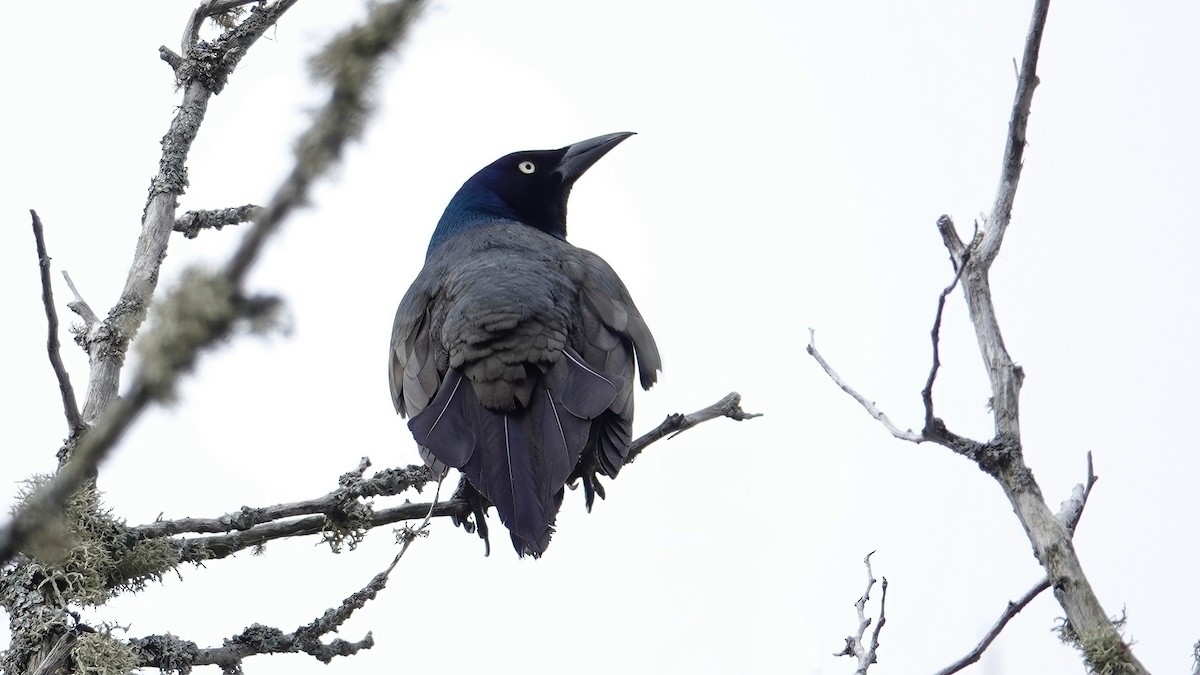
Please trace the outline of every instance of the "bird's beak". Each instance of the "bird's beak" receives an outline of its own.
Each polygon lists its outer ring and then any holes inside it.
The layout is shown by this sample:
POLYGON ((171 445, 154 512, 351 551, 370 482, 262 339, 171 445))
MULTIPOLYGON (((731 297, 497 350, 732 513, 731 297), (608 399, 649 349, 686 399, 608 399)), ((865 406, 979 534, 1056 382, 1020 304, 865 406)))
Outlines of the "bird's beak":
POLYGON ((563 149, 565 153, 556 170, 563 178, 563 182, 568 184, 572 183, 609 151, 622 141, 635 134, 632 132, 618 132, 600 136, 575 143, 563 149))

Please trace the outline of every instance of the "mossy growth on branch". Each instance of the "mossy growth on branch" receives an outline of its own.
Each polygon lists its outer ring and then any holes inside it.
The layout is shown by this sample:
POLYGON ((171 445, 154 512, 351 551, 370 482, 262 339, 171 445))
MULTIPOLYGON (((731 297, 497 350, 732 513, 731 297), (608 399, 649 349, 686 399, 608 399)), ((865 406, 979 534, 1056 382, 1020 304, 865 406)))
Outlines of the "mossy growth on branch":
POLYGON ((129 675, 141 664, 141 659, 132 646, 115 638, 107 632, 81 634, 70 652, 75 664, 74 672, 78 675, 129 675))
POLYGON ((1060 618, 1056 631, 1061 641, 1076 648, 1080 651, 1088 673, 1092 675, 1123 675, 1140 672, 1131 659, 1130 643, 1124 640, 1120 632, 1125 626, 1127 618, 1124 613, 1112 620, 1114 629, 1110 631, 1106 630, 1090 631, 1082 635, 1077 633, 1068 619, 1060 618))
MULTIPOLYGON (((99 491, 90 482, 66 501, 62 519, 42 529, 45 534, 33 541, 26 551, 27 557, 20 563, 22 576, 36 583, 37 588, 46 590, 63 605, 96 606, 121 593, 139 591, 152 581, 159 581, 165 573, 177 567, 180 562, 179 547, 168 538, 140 538, 129 531, 124 522, 115 518, 110 511, 102 506, 99 491)), ((17 495, 22 503, 51 477, 42 474, 26 481, 17 495)))

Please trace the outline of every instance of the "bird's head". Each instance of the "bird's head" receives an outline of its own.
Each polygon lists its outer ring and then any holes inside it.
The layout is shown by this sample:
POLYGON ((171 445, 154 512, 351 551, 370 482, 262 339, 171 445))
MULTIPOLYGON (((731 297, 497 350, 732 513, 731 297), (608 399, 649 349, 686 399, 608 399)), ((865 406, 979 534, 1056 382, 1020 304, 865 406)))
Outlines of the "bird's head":
POLYGON ((466 181, 452 199, 438 224, 429 247, 430 251, 450 237, 480 224, 496 219, 514 220, 528 225, 560 239, 565 239, 567 203, 572 186, 582 174, 610 150, 634 132, 618 132, 581 141, 556 150, 524 151, 509 154, 489 164, 466 181))

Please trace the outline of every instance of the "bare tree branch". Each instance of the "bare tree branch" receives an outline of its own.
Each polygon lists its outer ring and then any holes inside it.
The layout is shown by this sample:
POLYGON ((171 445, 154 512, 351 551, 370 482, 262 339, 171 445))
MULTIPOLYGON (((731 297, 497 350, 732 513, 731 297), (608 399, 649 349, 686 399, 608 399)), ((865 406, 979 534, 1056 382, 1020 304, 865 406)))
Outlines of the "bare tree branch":
POLYGON ((879 645, 879 635, 886 621, 885 612, 886 594, 888 583, 886 577, 882 579, 879 615, 869 641, 864 643, 867 629, 872 625, 872 619, 866 616, 866 608, 871 590, 877 582, 871 569, 870 558, 875 552, 871 551, 863 560, 867 570, 868 580, 866 588, 855 605, 859 622, 857 633, 846 638, 846 643, 842 651, 834 654, 834 656, 849 656, 857 659, 858 665, 854 675, 866 675, 870 666, 877 662, 877 652, 879 645))
POLYGON ((1003 630, 1009 621, 1024 609, 1029 603, 1050 586, 1049 579, 1043 579, 1015 602, 1010 601, 995 624, 989 630, 982 640, 966 655, 949 666, 936 672, 935 675, 951 675, 979 661, 982 655, 1003 630))
POLYGON ((875 406, 840 380, 823 359, 817 360, 831 377, 899 439, 917 442, 932 440, 972 459, 999 483, 1023 526, 1058 601, 1066 613, 1064 636, 1072 636, 1088 667, 1098 671, 1146 672, 1101 606, 1085 575, 1071 541, 1072 529, 1095 476, 1089 471, 1088 485, 1079 487, 1057 516, 1051 512, 1032 473, 1024 461, 1019 422, 1019 395, 1024 376, 1022 368, 1014 363, 1005 347, 990 290, 989 272, 1009 224, 1022 167, 1028 121, 1034 90, 1038 84, 1037 63, 1050 1, 1036 0, 1027 37, 1009 124, 1000 180, 993 208, 969 246, 964 245, 948 215, 940 218, 937 224, 963 292, 991 388, 990 406, 993 412, 995 436, 985 444, 949 433, 932 411, 932 386, 939 363, 937 348, 941 313, 945 298, 953 284, 941 296, 934 328, 934 365, 923 394, 926 410, 926 424, 921 434, 900 432, 875 406))
POLYGON ((237 225, 253 220, 261 210, 261 207, 251 204, 247 204, 243 206, 212 210, 188 211, 177 219, 174 226, 174 231, 183 233, 186 238, 191 239, 196 238, 202 229, 214 229, 219 230, 228 225, 237 225))
POLYGON ((992 211, 982 231, 982 238, 974 248, 974 255, 983 269, 989 268, 998 253, 1009 222, 1022 169, 1027 127, 1034 91, 1040 81, 1036 73, 1042 37, 1048 14, 1049 0, 1036 0, 1025 44, 1022 62, 1008 128, 1000 181, 992 211))
POLYGON ((704 422, 724 416, 739 422, 761 416, 757 413, 747 413, 740 408, 741 396, 736 392, 732 392, 715 403, 688 415, 676 414, 670 415, 654 429, 631 442, 630 451, 625 461, 625 465, 632 463, 641 452, 651 444, 663 438, 672 437, 704 422))
MULTIPOLYGON (((462 500, 448 500, 436 504, 408 503, 395 507, 377 510, 358 500, 366 498, 396 496, 411 488, 419 490, 436 479, 426 467, 418 465, 382 470, 369 477, 364 474, 371 464, 364 456, 356 469, 339 477, 339 488, 317 498, 261 507, 248 507, 214 518, 188 518, 158 521, 129 528, 129 534, 141 538, 154 538, 190 533, 216 535, 177 538, 181 562, 199 562, 227 557, 239 551, 263 545, 270 541, 289 537, 346 532, 352 545, 368 531, 374 528, 423 517, 464 517, 471 512, 470 505, 462 500)), ((692 414, 668 416, 659 426, 632 442, 631 459, 654 443, 709 420, 724 417, 740 420, 759 416, 741 411, 738 393, 731 393, 716 403, 692 414)))
POLYGON ((925 385, 921 393, 925 411, 924 433, 928 433, 934 423, 935 418, 932 391, 940 365, 940 331, 946 298, 958 284, 965 266, 961 264, 955 263, 956 273, 950 284, 946 286, 939 295, 934 322, 931 330, 932 352, 932 365, 925 385))
MULTIPOLYGON (((204 117, 210 97, 222 89, 229 75, 245 53, 297 0, 279 0, 272 4, 255 7, 248 18, 212 43, 188 53, 177 71, 177 82, 183 89, 182 101, 162 142, 163 149, 158 172, 152 180, 142 219, 142 227, 122 295, 87 344, 91 369, 83 413, 84 422, 94 423, 117 395, 125 354, 145 319, 150 299, 157 286, 159 272, 175 222, 176 202, 188 185, 186 159, 204 117)), ((196 11, 203 12, 215 3, 208 2, 196 11)))
POLYGON ((438 481, 424 465, 411 465, 402 468, 381 470, 368 478, 363 476, 372 463, 364 456, 356 469, 340 477, 340 487, 319 498, 255 508, 244 506, 239 510, 216 518, 187 518, 175 520, 161 520, 145 525, 131 527, 130 532, 138 537, 149 538, 189 533, 204 534, 243 531, 267 522, 304 515, 321 514, 330 516, 350 510, 346 505, 360 498, 398 495, 412 488, 419 490, 430 482, 438 481))
MULTIPOLYGON (((1002 171, 995 204, 973 246, 973 254, 962 264, 966 269, 961 282, 991 387, 996 437, 992 443, 996 446, 998 459, 992 468, 1026 531, 1038 559, 1047 572, 1050 583, 1074 634, 1086 637, 1088 643, 1104 647, 1093 652, 1079 642, 1085 661, 1096 666, 1093 656, 1102 652, 1122 662, 1098 664, 1107 667, 1119 666, 1132 673, 1146 673, 1102 607, 1082 569, 1067 528, 1049 509, 1035 479, 1024 461, 1019 426, 1019 392, 1025 373, 1013 362, 1004 345, 990 290, 988 271, 997 254, 1009 221, 1021 172, 1027 125, 1034 90, 1038 82, 1036 71, 1041 39, 1048 11, 1049 0, 1037 0, 1029 29, 1007 136, 1002 171)), ((954 228, 945 216, 946 224, 938 226, 944 237, 954 228)), ((953 256, 953 241, 946 242, 953 256)))
POLYGON ((279 629, 255 624, 228 640, 220 647, 201 649, 191 642, 169 635, 157 635, 128 641, 144 656, 140 667, 155 667, 164 672, 189 672, 192 666, 218 665, 226 672, 241 672, 241 661, 252 655, 304 652, 327 664, 336 656, 348 656, 375 645, 371 632, 355 643, 336 638, 328 643, 322 642, 321 637, 335 632, 360 608, 373 599, 385 588, 390 575, 415 539, 427 535, 429 522, 440 504, 436 494, 434 500, 428 507, 423 521, 416 528, 407 528, 397 535, 402 547, 387 568, 377 575, 359 591, 345 598, 338 607, 327 610, 321 617, 287 634, 279 629))
MULTIPOLYGON (((944 669, 937 671, 936 675, 951 675, 978 661, 986 650, 1005 628, 1009 621, 1019 613, 1035 598, 1050 587, 1050 578, 1044 578, 1015 602, 1010 601, 996 622, 975 647, 963 657, 944 669)), ((1066 529, 1073 535, 1081 517, 1091 490, 1098 478, 1095 474, 1090 451, 1088 455, 1087 478, 1085 483, 1076 485, 1070 498, 1064 502, 1058 516, 1066 529)))
POLYGON ((60 342, 58 337, 59 323, 54 301, 50 270, 51 261, 45 243, 43 225, 36 211, 30 210, 37 254, 39 259, 40 276, 42 288, 42 298, 48 326, 47 351, 52 368, 58 382, 68 429, 68 436, 73 437, 83 431, 85 427, 76 399, 69 375, 61 358, 60 342))
POLYGON ((914 443, 923 443, 926 439, 923 434, 918 434, 910 429, 902 431, 872 402, 868 400, 842 379, 817 350, 815 346, 815 329, 810 328, 810 341, 806 348, 807 353, 813 357, 828 375, 839 387, 853 398, 875 419, 885 426, 890 433, 898 439, 914 443))
MULTIPOLYGON (((160 321, 159 334, 143 340, 143 364, 125 397, 114 399, 125 350, 145 316, 146 304, 156 285, 158 270, 174 220, 174 201, 185 183, 183 163, 212 90, 193 81, 185 91, 185 103, 164 140, 164 155, 154 182, 126 291, 89 345, 93 373, 83 419, 90 421, 89 412, 106 412, 76 446, 73 456, 54 479, 38 490, 0 533, 0 564, 7 562, 47 518, 56 518, 64 500, 94 474, 98 464, 150 402, 170 395, 177 376, 191 366, 200 351, 226 336, 239 319, 254 318, 271 305, 262 299, 243 297, 237 290, 266 241, 288 214, 305 200, 309 186, 340 156, 343 146, 360 130, 366 110, 362 88, 369 85, 380 58, 400 41, 422 3, 416 0, 375 6, 366 24, 337 38, 329 47, 348 59, 328 75, 335 82, 331 96, 299 143, 297 164, 259 220, 242 241, 221 275, 195 275, 194 283, 185 283, 161 309, 185 316, 188 330, 176 330, 169 320, 160 321)), ((249 45, 296 0, 281 0, 264 8, 256 7, 242 24, 221 37, 226 44, 249 45)))

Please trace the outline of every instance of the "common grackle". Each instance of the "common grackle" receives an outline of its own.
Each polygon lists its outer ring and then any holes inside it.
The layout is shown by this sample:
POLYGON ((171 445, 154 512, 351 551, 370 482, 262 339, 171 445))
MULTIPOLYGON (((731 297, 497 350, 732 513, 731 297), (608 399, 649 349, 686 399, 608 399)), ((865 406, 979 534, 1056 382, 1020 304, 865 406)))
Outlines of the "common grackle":
POLYGON ((631 440, 635 355, 643 389, 652 386, 662 365, 655 341, 620 278, 601 257, 566 242, 567 200, 576 179, 631 132, 596 137, 555 150, 515 152, 498 159, 467 180, 451 200, 432 235, 424 266, 399 305, 394 323, 389 359, 390 389, 397 412, 405 416, 426 463, 440 475, 453 466, 466 477, 458 493, 472 503, 479 534, 486 539, 485 504, 495 505, 519 555, 538 557, 547 549, 567 482, 582 481, 589 511, 595 495, 605 496, 596 474, 615 477, 628 454, 631 440))

